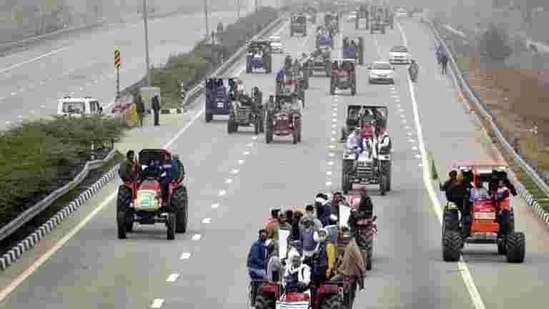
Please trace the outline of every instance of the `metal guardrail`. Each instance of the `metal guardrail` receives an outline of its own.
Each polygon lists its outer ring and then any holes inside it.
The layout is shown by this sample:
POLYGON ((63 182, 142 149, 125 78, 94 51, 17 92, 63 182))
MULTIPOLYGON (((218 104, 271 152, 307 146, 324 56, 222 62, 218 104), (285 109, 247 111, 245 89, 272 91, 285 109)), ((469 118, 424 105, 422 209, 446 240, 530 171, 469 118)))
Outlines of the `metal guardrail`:
MULTIPOLYGON (((239 61, 242 56, 247 50, 247 45, 244 45, 239 49, 221 65, 213 72, 210 75, 210 77, 214 77, 219 75, 228 69, 232 66, 239 61)), ((205 81, 202 81, 187 92, 184 102, 183 101, 183 106, 187 106, 191 103, 195 101, 198 96, 202 94, 205 86, 205 81)), ((268 25, 261 31, 249 40, 255 40, 260 38, 268 34, 274 29, 280 25, 284 20, 284 16, 280 16, 268 25)))
POLYGON ((41 35, 30 37, 29 38, 13 42, 6 43, 0 44, 0 54, 6 53, 14 49, 20 48, 43 40, 52 39, 61 36, 61 35, 79 31, 99 27, 105 25, 103 21, 89 25, 82 26, 71 28, 65 28, 48 33, 41 35))
POLYGON ((454 72, 461 89, 465 91, 468 96, 475 105, 481 116, 490 124, 490 128, 499 142, 509 154, 511 154, 513 159, 526 173, 545 194, 549 197, 549 187, 537 172, 520 156, 510 144, 495 123, 493 117, 485 108, 483 104, 469 86, 457 64, 453 54, 439 34, 432 22, 427 19, 423 19, 423 22, 428 25, 438 41, 440 42, 448 53, 450 60, 450 65, 454 72))
POLYGON ((112 149, 104 159, 91 161, 87 161, 80 173, 75 176, 73 180, 63 186, 64 187, 59 188, 50 194, 45 198, 22 213, 0 229, 0 241, 11 235, 26 223, 31 220, 61 197, 69 192, 79 185, 88 175, 90 171, 103 167, 108 162, 113 159, 116 154, 116 150, 112 149))
MULTIPOLYGON (((0 241, 11 235, 22 226, 55 202, 58 199, 72 190, 77 186, 88 176, 89 172, 102 167, 115 156, 116 150, 111 150, 107 156, 101 160, 96 160, 87 162, 81 172, 70 182, 59 188, 42 200, 28 209, 24 212, 12 220, 6 225, 0 229, 0 241)), ((243 46, 237 51, 210 75, 213 76, 217 75, 228 69, 238 61, 242 55, 247 50, 247 46, 243 46)), ((204 88, 204 81, 191 89, 185 100, 185 104, 189 104, 196 100, 197 96, 200 95, 204 88)), ((280 16, 251 39, 257 39, 267 34, 275 28, 284 20, 280 16)), ((129 86, 134 88, 136 84, 129 86)))

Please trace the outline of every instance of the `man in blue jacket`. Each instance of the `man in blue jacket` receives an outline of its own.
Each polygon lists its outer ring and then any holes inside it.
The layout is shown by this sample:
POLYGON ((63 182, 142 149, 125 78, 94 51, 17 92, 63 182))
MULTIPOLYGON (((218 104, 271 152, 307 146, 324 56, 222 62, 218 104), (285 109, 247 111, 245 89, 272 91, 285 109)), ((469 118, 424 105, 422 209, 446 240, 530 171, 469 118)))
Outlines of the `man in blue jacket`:
POLYGON ((266 267, 268 255, 267 236, 267 229, 259 229, 259 235, 258 239, 253 243, 248 254, 247 261, 247 266, 250 277, 252 279, 250 300, 253 307, 255 307, 255 300, 258 288, 262 281, 267 279, 267 271, 266 267))
POLYGON ((247 265, 250 276, 253 279, 264 279, 267 277, 266 272, 267 247, 266 243, 267 239, 267 229, 259 229, 259 235, 258 239, 253 243, 250 249, 247 259, 247 265))

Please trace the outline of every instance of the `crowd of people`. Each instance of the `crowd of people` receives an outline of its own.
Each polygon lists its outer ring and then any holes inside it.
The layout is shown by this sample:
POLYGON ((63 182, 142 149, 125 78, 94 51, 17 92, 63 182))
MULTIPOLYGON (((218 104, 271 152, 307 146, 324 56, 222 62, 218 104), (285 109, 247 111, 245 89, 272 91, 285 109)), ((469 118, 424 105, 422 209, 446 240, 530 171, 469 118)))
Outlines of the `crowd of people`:
MULTIPOLYGON (((342 193, 336 191, 331 198, 326 193, 318 193, 313 204, 306 205, 304 210, 275 208, 271 209, 271 216, 267 221, 265 226, 259 230, 259 238, 252 245, 247 258, 247 265, 250 276, 253 282, 262 282, 266 281, 282 284, 286 293, 292 291, 310 295, 314 288, 319 286, 328 281, 336 283, 347 282, 352 287, 349 292, 353 300, 357 287, 363 290, 367 259, 367 248, 371 230, 375 229, 373 214, 373 203, 364 188, 358 199, 352 201, 350 205, 342 193), (348 220, 342 224, 340 216, 340 205, 352 206, 348 220), (286 256, 282 257, 278 254, 280 242, 287 244, 286 256)), ((256 297, 252 296, 252 303, 256 297)))

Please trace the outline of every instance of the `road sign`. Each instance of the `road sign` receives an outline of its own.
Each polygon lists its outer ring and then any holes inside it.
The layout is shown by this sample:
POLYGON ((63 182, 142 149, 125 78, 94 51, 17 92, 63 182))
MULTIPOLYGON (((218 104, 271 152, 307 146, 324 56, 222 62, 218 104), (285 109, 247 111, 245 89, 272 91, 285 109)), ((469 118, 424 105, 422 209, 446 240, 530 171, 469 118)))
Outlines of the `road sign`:
POLYGON ((116 69, 120 69, 121 65, 121 58, 120 51, 116 46, 114 53, 114 64, 116 69))

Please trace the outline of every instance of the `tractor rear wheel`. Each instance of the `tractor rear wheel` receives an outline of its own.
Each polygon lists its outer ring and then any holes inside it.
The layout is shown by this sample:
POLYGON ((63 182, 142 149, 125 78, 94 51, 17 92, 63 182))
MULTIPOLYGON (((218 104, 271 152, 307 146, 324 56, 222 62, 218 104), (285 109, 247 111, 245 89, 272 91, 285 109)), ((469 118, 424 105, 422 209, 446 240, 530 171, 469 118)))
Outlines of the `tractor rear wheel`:
POLYGON ((188 198, 187 191, 185 187, 179 187, 174 190, 172 194, 171 201, 172 208, 175 210, 176 221, 176 225, 175 229, 176 233, 185 233, 187 228, 188 220, 188 198))
POLYGON ((331 296, 326 296, 322 301, 321 306, 320 304, 320 309, 340 309, 343 307, 341 301, 341 299, 337 296, 339 295, 329 295, 331 296))
POLYGON ((463 240, 459 232, 445 229, 442 236, 443 256, 443 260, 447 262, 455 262, 459 261, 463 240))
POLYGON ((176 219, 176 215, 173 213, 169 213, 168 216, 166 226, 167 224, 167 240, 173 240, 175 239, 176 219))
POLYGON ((257 295, 255 301, 255 309, 270 309, 275 308, 276 305, 274 300, 268 298, 263 295, 257 295))
POLYGON ((524 233, 520 232, 512 232, 507 235, 507 242, 506 240, 507 250, 506 257, 508 263, 523 263, 525 256, 525 237, 524 233))

